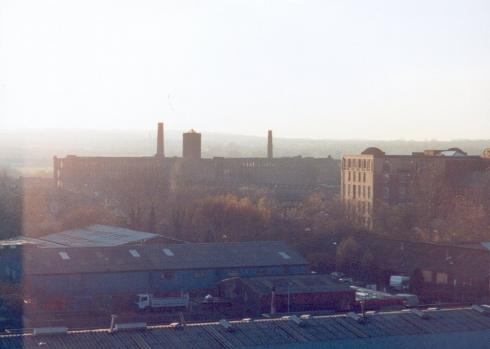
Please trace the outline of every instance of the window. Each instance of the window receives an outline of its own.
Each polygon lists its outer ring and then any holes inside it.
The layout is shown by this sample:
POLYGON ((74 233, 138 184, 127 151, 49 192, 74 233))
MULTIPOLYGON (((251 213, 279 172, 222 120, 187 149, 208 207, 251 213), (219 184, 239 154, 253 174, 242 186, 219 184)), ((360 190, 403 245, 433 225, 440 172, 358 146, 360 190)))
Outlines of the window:
POLYGON ((367 196, 369 200, 371 197, 371 188, 369 185, 367 188, 367 196))
POLYGON ((361 182, 362 181, 361 178, 361 172, 359 172, 358 175, 358 181, 361 182))
POLYGON ((347 188, 348 192, 347 190, 347 196, 350 196, 351 192, 351 186, 352 185, 348 184, 347 188))
POLYGON ((366 196, 366 188, 364 185, 362 188, 362 197, 365 198, 366 196))
POLYGON ((431 283, 432 281, 432 271, 426 270, 422 270, 422 274, 424 282, 427 283, 431 283))
POLYGON ((348 181, 351 181, 351 171, 348 171, 348 181))
POLYGON ((353 185, 353 197, 355 200, 356 196, 356 185, 353 185))
POLYGON ((447 285, 448 281, 448 274, 446 273, 441 272, 437 272, 436 275, 436 284, 441 285, 447 285))
POLYGON ((389 200, 390 196, 390 188, 386 186, 384 187, 383 188, 383 197, 385 200, 389 200))
POLYGON ((366 180, 366 172, 364 172, 363 175, 363 181, 365 184, 366 180))

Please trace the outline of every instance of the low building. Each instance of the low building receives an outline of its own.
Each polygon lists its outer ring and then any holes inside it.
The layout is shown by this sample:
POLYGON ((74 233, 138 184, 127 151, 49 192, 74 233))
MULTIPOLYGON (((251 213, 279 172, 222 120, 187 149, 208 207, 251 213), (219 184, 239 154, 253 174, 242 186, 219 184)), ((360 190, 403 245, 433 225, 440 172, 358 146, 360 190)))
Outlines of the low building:
POLYGON ((36 237, 19 236, 11 239, 4 240, 0 240, 0 248, 7 248, 11 246, 17 246, 28 245, 47 248, 92 247, 104 247, 130 245, 141 245, 149 242, 154 243, 184 243, 185 241, 168 236, 113 226, 95 224, 81 228, 73 229, 36 237))
POLYGON ((133 305, 136 294, 171 295, 182 292, 189 292, 193 294, 202 294, 214 288, 219 281, 235 276, 286 275, 304 274, 308 272, 308 264, 302 256, 281 242, 246 242, 238 243, 155 244, 136 246, 98 247, 43 248, 28 246, 17 249, 20 253, 17 264, 3 266, 9 276, 14 275, 13 281, 21 282, 24 292, 24 296, 35 311, 53 310, 60 311, 73 311, 92 310, 109 311, 133 305))
POLYGON ((45 247, 101 247, 118 246, 136 244, 142 244, 148 241, 157 242, 177 242, 178 240, 173 238, 152 233, 140 231, 119 227, 104 225, 92 225, 82 228, 68 230, 39 237, 28 239, 32 242, 41 246, 46 245, 45 247))
POLYGON ((218 287, 220 296, 244 306, 246 313, 256 316, 263 313, 279 312, 279 313, 320 310, 350 310, 354 306, 355 298, 355 290, 345 284, 334 281, 329 275, 310 275, 274 276, 243 278, 239 277, 221 281, 218 287))
POLYGON ((116 324, 115 331, 107 329, 85 330, 69 330, 62 328, 35 329, 29 333, 0 335, 0 347, 12 349, 56 348, 88 348, 92 347, 105 348, 207 348, 211 349, 232 348, 327 348, 335 349, 380 348, 429 349, 440 347, 446 349, 481 348, 490 348, 490 318, 484 306, 473 308, 439 309, 420 311, 404 311, 369 314, 364 317, 355 313, 327 316, 307 316, 273 319, 230 321, 222 320, 221 322, 189 324, 185 326, 174 325, 156 326, 146 326, 146 323, 130 324, 116 324))

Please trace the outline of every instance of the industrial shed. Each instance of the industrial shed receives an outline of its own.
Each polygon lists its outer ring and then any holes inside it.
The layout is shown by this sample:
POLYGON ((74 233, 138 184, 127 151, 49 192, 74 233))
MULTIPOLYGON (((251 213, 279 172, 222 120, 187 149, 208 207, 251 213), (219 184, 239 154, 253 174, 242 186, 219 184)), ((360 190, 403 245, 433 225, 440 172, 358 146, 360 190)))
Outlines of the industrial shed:
POLYGON ((25 295, 39 301, 33 303, 48 305, 52 299, 57 305, 52 307, 75 311, 84 310, 96 303, 99 307, 112 309, 115 303, 130 303, 126 298, 141 293, 151 293, 157 295, 165 295, 186 292, 199 294, 214 288, 219 281, 234 276, 282 275, 306 274, 308 270, 307 262, 302 256, 281 242, 245 242, 243 243, 202 243, 165 245, 157 244, 136 246, 66 248, 48 248, 24 247, 21 273, 25 295))
POLYGON ((364 319, 357 314, 287 318, 264 320, 247 320, 216 323, 193 324, 182 327, 173 325, 145 327, 139 330, 111 332, 107 329, 69 331, 65 333, 42 335, 25 334, 19 335, 0 335, 0 349, 69 348, 118 348, 122 349, 193 348, 219 349, 226 348, 312 348, 346 349, 369 348, 373 349, 386 348, 423 349, 443 348, 448 349, 479 348, 490 348, 490 317, 486 314, 469 308, 431 310, 416 312, 409 311, 369 314, 364 319))
POLYGON ((149 242, 156 243, 180 243, 184 241, 168 236, 135 230, 114 226, 95 224, 80 228, 63 231, 37 237, 18 236, 18 237, 6 240, 0 240, 0 248, 2 247, 29 245, 35 245, 39 247, 51 248, 72 247, 104 247, 141 244, 149 242))
POLYGON ((355 290, 345 284, 334 281, 329 275, 295 275, 252 277, 248 278, 237 277, 224 280, 218 284, 220 296, 229 299, 233 302, 244 305, 247 312, 253 316, 272 312, 271 306, 275 307, 274 311, 279 313, 315 310, 349 310, 353 307, 355 300, 355 290), (271 301, 274 296, 274 302, 271 301))

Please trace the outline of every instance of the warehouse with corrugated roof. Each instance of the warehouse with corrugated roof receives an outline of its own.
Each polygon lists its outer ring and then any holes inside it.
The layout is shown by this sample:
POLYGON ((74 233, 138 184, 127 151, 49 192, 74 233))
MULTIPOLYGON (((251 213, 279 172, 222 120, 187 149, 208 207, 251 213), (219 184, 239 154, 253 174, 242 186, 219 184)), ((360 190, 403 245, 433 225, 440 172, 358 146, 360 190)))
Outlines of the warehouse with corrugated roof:
POLYGON ((304 274, 308 272, 308 263, 302 256, 282 242, 273 241, 267 242, 217 243, 159 244, 136 246, 65 248, 43 248, 24 246, 21 263, 5 267, 13 269, 10 273, 17 275, 23 285, 24 295, 31 300, 30 304, 55 310, 69 310, 74 311, 91 310, 95 303, 98 308, 109 310, 113 308, 115 303, 132 303, 131 297, 139 294, 170 295, 183 292, 202 294, 214 288, 219 281, 233 276, 289 275, 304 274))

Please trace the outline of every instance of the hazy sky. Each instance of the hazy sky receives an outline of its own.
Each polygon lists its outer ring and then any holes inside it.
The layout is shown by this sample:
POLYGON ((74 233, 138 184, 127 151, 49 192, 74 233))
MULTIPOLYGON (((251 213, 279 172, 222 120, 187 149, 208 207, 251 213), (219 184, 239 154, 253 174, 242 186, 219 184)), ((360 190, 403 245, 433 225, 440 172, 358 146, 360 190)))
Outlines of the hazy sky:
POLYGON ((338 0, 304 1, 232 0, 214 1, 86 0, 80 1, 0 0, 0 129, 35 128, 153 128, 158 119, 165 121, 168 128, 224 132, 265 136, 267 128, 274 128, 275 135, 284 137, 410 139, 490 138, 490 1, 338 0))

